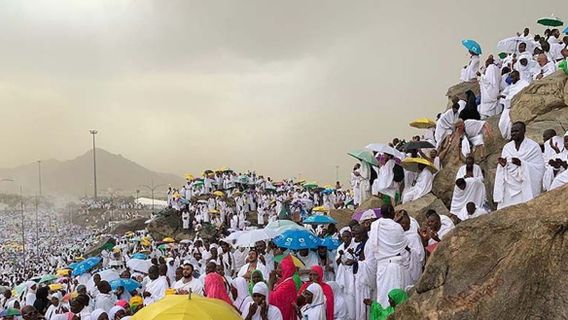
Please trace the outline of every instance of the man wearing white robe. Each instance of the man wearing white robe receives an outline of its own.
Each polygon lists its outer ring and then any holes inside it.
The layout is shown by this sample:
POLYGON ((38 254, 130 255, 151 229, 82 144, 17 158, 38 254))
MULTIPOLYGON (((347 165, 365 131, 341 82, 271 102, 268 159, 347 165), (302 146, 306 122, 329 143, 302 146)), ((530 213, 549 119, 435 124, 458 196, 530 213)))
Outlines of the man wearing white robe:
POLYGON ((510 75, 512 80, 512 84, 505 89, 502 93, 501 97, 503 98, 504 109, 499 121, 499 128, 503 138, 506 139, 510 139, 511 135, 511 129, 512 123, 510 117, 511 100, 522 90, 530 84, 526 81, 521 79, 518 71, 512 71, 510 75))
POLYGON ((428 245, 432 245, 437 243, 441 241, 449 232, 455 228, 455 226, 451 218, 445 215, 440 215, 434 210, 429 210, 426 214, 427 218, 427 226, 430 231, 430 236, 427 243, 428 245))
POLYGON ((193 273, 194 269, 192 265, 188 262, 184 262, 182 274, 183 278, 173 284, 173 288, 179 294, 186 294, 190 292, 200 295, 203 295, 203 284, 200 280, 193 277, 193 273))
POLYGON ((454 128, 454 124, 458 117, 459 104, 457 102, 452 105, 452 108, 449 109, 442 114, 440 116, 436 123, 435 136, 436 144, 436 148, 439 149, 443 142, 444 138, 452 134, 454 128))
POLYGON ((166 276, 159 276, 158 270, 157 266, 154 265, 149 268, 148 272, 149 282, 145 286, 143 294, 144 300, 144 305, 148 305, 153 303, 161 299, 165 296, 166 289, 169 287, 168 282, 166 276))
POLYGON ((413 286, 418 280, 420 278, 425 260, 425 250, 418 232, 420 227, 417 221, 413 218, 411 218, 405 210, 400 210, 397 214, 395 220, 402 226, 410 251, 409 274, 409 282, 405 285, 409 286, 413 286))
POLYGON ((395 196, 398 191, 398 184, 394 180, 394 173, 393 169, 396 165, 393 155, 385 154, 385 164, 380 167, 378 173, 377 177, 373 183, 373 195, 383 194, 388 196, 392 199, 391 203, 395 204, 394 203, 395 196))
POLYGON ((354 195, 354 205, 358 206, 361 202, 361 191, 360 184, 361 180, 360 173, 360 165, 358 162, 353 169, 352 173, 351 174, 351 184, 354 195))
POLYGON ((473 202, 477 207, 481 207, 487 202, 486 195, 485 186, 482 179, 478 178, 469 177, 467 178, 460 178, 456 180, 451 203, 450 213, 457 215, 469 202, 473 202))
POLYGON ((360 203, 366 202, 365 201, 370 197, 371 193, 371 187, 370 183, 371 175, 371 171, 372 169, 370 164, 365 161, 361 161, 360 175, 361 179, 360 184, 360 203))
POLYGON ((557 142, 553 142, 557 136, 554 136, 545 142, 545 171, 543 179, 543 189, 546 191, 551 190, 551 186, 556 177, 561 174, 566 170, 566 164, 568 161, 568 151, 566 148, 568 145, 568 131, 562 139, 561 145, 557 142), (550 151, 547 156, 546 150, 546 146, 549 146, 550 151))
POLYGON ((556 66, 554 62, 552 61, 548 61, 548 59, 545 54, 539 54, 537 58, 538 66, 535 73, 533 77, 534 80, 539 80, 552 74, 556 71, 556 66))
POLYGON ((474 163, 475 161, 473 156, 469 156, 467 157, 466 158, 466 164, 460 167, 457 172, 455 180, 457 180, 460 178, 466 178, 470 177, 475 178, 479 178, 483 181, 484 179, 483 172, 480 166, 474 163))
POLYGON ((377 287, 376 292, 377 296, 376 301, 384 306, 388 306, 388 294, 390 290, 398 288, 403 289, 410 280, 409 268, 410 258, 409 252, 406 250, 408 243, 403 229, 400 224, 394 221, 394 213, 387 211, 383 213, 383 217, 372 223, 369 235, 369 241, 371 246, 370 251, 374 253, 377 262, 376 279, 377 287))
POLYGON ((409 202, 414 201, 429 193, 432 189, 433 175, 430 171, 426 166, 422 164, 418 164, 419 173, 415 183, 411 186, 405 187, 402 197, 403 204, 409 202))
POLYGON ((346 302, 348 310, 349 319, 355 319, 355 293, 356 289, 355 284, 355 277, 353 271, 353 265, 355 262, 354 250, 356 249, 356 243, 352 240, 352 236, 349 227, 345 227, 340 230, 340 232, 342 243, 337 249, 335 258, 337 263, 336 281, 345 294, 346 302))
POLYGON ((355 225, 353 228, 354 239, 356 244, 355 254, 357 262, 354 268, 355 282, 356 287, 355 294, 355 320, 361 319, 365 320, 368 319, 369 312, 366 305, 364 304, 364 300, 375 296, 374 294, 376 282, 375 280, 376 270, 376 262, 369 242, 367 232, 362 225, 355 225))
POLYGON ((556 176, 550 187, 550 190, 554 190, 555 189, 563 186, 568 183, 568 170, 566 170, 560 174, 556 176))
POLYGON ((464 82, 474 81, 477 80, 477 74, 479 69, 480 63, 480 59, 479 55, 475 54, 470 51, 470 56, 471 54, 470 60, 467 66, 463 68, 461 73, 460 80, 464 82))
POLYGON ((476 206, 474 202, 470 202, 466 204, 466 205, 457 215, 458 218, 462 221, 479 217, 488 213, 484 208, 476 206))
POLYGON ((495 179, 493 199, 498 205, 498 209, 525 202, 530 200, 537 196, 541 193, 544 170, 544 158, 539 144, 532 140, 525 137, 526 125, 522 122, 517 122, 512 125, 511 132, 511 141, 504 146, 498 162, 495 179))
POLYGON ((478 108, 482 119, 484 119, 497 114, 499 99, 501 76, 500 69, 495 65, 492 57, 487 59, 485 72, 481 75, 480 86, 481 103, 478 108))

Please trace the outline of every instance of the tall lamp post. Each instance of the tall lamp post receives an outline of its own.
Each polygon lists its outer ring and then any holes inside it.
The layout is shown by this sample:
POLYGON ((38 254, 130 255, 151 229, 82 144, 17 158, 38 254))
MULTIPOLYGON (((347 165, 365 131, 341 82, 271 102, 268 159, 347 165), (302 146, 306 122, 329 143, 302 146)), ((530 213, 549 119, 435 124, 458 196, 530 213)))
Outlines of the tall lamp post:
POLYGON ((99 132, 96 130, 89 130, 90 134, 92 134, 93 153, 93 157, 94 175, 94 196, 95 202, 97 199, 97 183, 96 176, 97 178, 96 171, 96 154, 95 135, 99 132))
POLYGON ((155 189, 156 189, 159 187, 165 186, 164 184, 154 185, 154 180, 152 179, 150 187, 149 185, 140 185, 140 187, 142 187, 146 188, 151 191, 152 203, 152 211, 154 211, 154 198, 155 200, 154 193, 155 189))

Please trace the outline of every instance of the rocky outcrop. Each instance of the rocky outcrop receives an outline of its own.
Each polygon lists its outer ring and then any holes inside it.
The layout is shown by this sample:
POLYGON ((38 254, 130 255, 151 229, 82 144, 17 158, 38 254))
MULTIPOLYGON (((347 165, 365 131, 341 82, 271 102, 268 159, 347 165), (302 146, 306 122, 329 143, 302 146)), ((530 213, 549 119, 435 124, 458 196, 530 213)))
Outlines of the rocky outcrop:
POLYGON ((371 196, 362 203, 355 209, 355 212, 363 212, 370 209, 381 208, 384 202, 383 202, 382 198, 380 198, 376 196, 371 196))
POLYGON ((462 82, 449 88, 446 94, 448 98, 448 103, 447 108, 450 108, 452 105, 452 98, 457 97, 464 100, 466 99, 466 94, 465 94, 468 90, 472 90, 477 97, 480 93, 480 88, 478 82, 462 82))
POLYGON ((568 240, 568 218, 565 206, 568 201, 568 186, 547 193, 527 203, 500 210, 484 216, 461 223, 448 235, 429 259, 424 272, 408 302, 400 306, 390 319, 418 320, 428 319, 435 320, 454 319, 568 319, 568 290, 565 285, 568 281, 568 245, 563 244, 568 240))
POLYGON ((404 209, 413 217, 422 225, 426 222, 426 217, 425 213, 429 210, 435 210, 438 214, 449 215, 449 211, 445 204, 433 194, 430 193, 414 201, 404 204, 399 205, 395 207, 395 210, 400 210, 404 209))
POLYGON ((140 218, 128 221, 119 224, 113 227, 111 234, 122 235, 129 231, 133 232, 137 230, 141 230, 145 228, 146 227, 145 222, 148 218, 140 218))

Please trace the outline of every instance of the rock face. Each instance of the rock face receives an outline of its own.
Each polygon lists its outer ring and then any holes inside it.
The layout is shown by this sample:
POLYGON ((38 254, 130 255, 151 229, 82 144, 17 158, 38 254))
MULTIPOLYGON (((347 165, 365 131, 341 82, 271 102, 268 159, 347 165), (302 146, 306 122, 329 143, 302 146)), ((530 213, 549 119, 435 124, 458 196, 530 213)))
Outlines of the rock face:
POLYGON ((444 240, 430 258, 424 272, 408 302, 398 308, 390 319, 418 320, 427 319, 434 320, 455 319, 568 319, 568 290, 565 284, 568 283, 568 246, 563 243, 568 240, 568 217, 565 205, 568 201, 568 186, 544 194, 527 203, 500 210, 479 218, 466 221, 460 224, 444 240))
POLYGON ((449 211, 442 201, 432 194, 430 193, 418 199, 418 200, 396 206, 394 210, 400 210, 404 209, 413 217, 422 225, 425 223, 426 219, 425 213, 431 209, 435 210, 439 214, 449 215, 449 211))
POLYGON ((478 83, 476 82, 463 82, 458 84, 457 84, 449 88, 446 94, 448 98, 448 104, 447 108, 450 108, 452 105, 452 97, 457 97, 465 100, 466 96, 465 92, 469 91, 467 90, 472 90, 475 94, 477 97, 480 93, 480 88, 478 83))

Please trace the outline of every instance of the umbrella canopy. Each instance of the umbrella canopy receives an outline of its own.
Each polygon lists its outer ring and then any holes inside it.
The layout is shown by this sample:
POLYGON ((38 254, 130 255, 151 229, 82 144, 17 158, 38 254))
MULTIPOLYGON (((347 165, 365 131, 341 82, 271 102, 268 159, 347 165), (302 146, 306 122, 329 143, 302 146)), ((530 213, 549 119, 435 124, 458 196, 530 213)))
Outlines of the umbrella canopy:
POLYGON ((147 255, 143 253, 140 252, 133 254, 131 258, 134 259, 138 259, 143 260, 147 259, 147 255))
POLYGON ((366 150, 358 150, 350 152, 347 154, 361 161, 363 161, 370 164, 374 166, 378 166, 379 164, 377 160, 373 155, 372 153, 366 150))
POLYGON ((405 144, 404 147, 405 152, 408 152, 409 150, 426 149, 434 148, 436 147, 429 142, 427 141, 410 141, 405 144))
POLYGON ((315 182, 308 182, 304 184, 303 183, 303 187, 307 189, 312 189, 318 187, 318 184, 315 182))
MULTIPOLYGON (((296 256, 290 255, 293 262, 295 266, 299 268, 304 269, 305 267, 304 263, 298 258, 296 256)), ((282 259, 288 255, 282 254, 281 254, 274 257, 273 261, 279 264, 282 260, 282 259)))
POLYGON ((127 279, 119 278, 121 279, 117 279, 110 281, 110 283, 112 290, 115 290, 119 287, 123 287, 126 291, 130 292, 135 290, 141 286, 142 285, 138 282, 132 279, 127 279))
POLYGON ((192 241, 188 239, 183 239, 185 240, 182 240, 181 239, 180 244, 191 244, 192 242, 192 241))
POLYGON ((310 249, 317 248, 320 242, 319 238, 314 235, 306 230, 289 230, 274 238, 273 242, 279 247, 284 248, 291 250, 310 249))
POLYGON ((59 269, 56 271, 56 275, 60 277, 68 276, 70 274, 71 270, 69 269, 59 269))
POLYGON ((325 237, 327 238, 320 239, 320 243, 319 246, 321 246, 325 247, 329 250, 335 250, 341 245, 341 241, 338 239, 330 237, 325 237))
POLYGON ((225 194, 221 191, 215 191, 214 190, 213 195, 219 197, 223 197, 225 194))
POLYGON ((204 185, 204 182, 201 180, 194 182, 193 185, 195 187, 199 187, 204 185))
POLYGON ((63 289, 63 285, 61 283, 57 283, 55 284, 51 284, 48 286, 50 291, 54 291, 61 290, 63 289))
POLYGON ((288 230, 307 230, 302 226, 301 226, 294 222, 289 220, 276 220, 271 222, 264 228, 270 230, 276 234, 280 234, 288 230))
POLYGON ((58 279, 59 277, 56 275, 48 274, 43 276, 42 276, 40 280, 39 281, 40 285, 42 283, 46 283, 51 282, 58 279))
POLYGON ((184 175, 185 179, 190 181, 194 179, 194 176, 193 175, 188 173, 189 174, 186 174, 184 175))
POLYGON ((126 264, 128 268, 129 268, 134 272, 148 273, 148 271, 151 265, 151 261, 147 260, 135 259, 129 259, 126 264))
POLYGON ((91 257, 77 264, 73 269, 72 276, 78 276, 87 272, 94 268, 98 264, 103 260, 99 257, 91 257))
POLYGON ((254 246, 257 241, 262 241, 271 239, 277 234, 273 230, 269 229, 255 229, 257 230, 252 230, 244 232, 245 233, 240 234, 236 241, 235 245, 243 247, 254 246))
POLYGON ((567 27, 562 31, 566 34, 568 34, 568 27, 567 27))
POLYGON ((405 169, 410 171, 417 172, 419 171, 418 166, 420 164, 425 165, 430 171, 434 173, 438 171, 437 170, 433 164, 429 161, 425 159, 421 158, 406 158, 401 162, 401 166, 405 169))
POLYGON ((163 239, 162 242, 171 243, 175 242, 175 239, 171 237, 167 237, 163 239))
POLYGON ((428 118, 419 118, 409 123, 410 126, 415 128, 422 129, 426 129, 436 127, 436 123, 435 121, 428 118))
MULTIPOLYGON (((99 274, 101 278, 101 280, 110 281, 120 278, 119 272, 113 269, 106 269, 96 273, 99 274)), ((92 277, 91 280, 92 282, 92 277)))
POLYGON ((322 206, 317 206, 319 207, 314 207, 312 210, 312 212, 327 212, 329 211, 326 207, 322 206))
POLYGON ((304 225, 305 224, 335 224, 336 220, 329 216, 325 215, 317 214, 319 215, 314 215, 310 216, 303 220, 304 225))
POLYGON ((375 209, 371 209, 363 211, 356 212, 352 217, 352 219, 357 221, 358 222, 363 221, 361 220, 376 219, 383 217, 382 216, 380 207, 375 209))
POLYGON ((482 50, 480 45, 475 41, 470 39, 466 39, 468 40, 462 40, 462 44, 465 48, 474 53, 477 55, 478 55, 482 54, 482 50))
POLYGON ((378 143, 374 143, 366 146, 367 149, 380 153, 384 154, 388 154, 392 155, 397 158, 401 159, 405 158, 405 154, 390 146, 383 144, 378 143))
POLYGON ((499 41, 497 45, 497 51, 501 52, 510 53, 514 53, 518 52, 518 47, 520 43, 526 43, 526 50, 529 54, 533 53, 536 46, 534 42, 521 37, 516 36, 514 37, 507 38, 499 41))
POLYGON ((543 17, 537 20, 537 23, 546 26, 556 27, 564 25, 563 24, 563 21, 562 21, 558 18, 552 15, 548 17, 543 17))
POLYGON ((0 317, 21 316, 21 314, 19 310, 15 308, 9 308, 5 310, 4 309, 1 313, 0 311, 0 317))
POLYGON ((242 319, 233 307, 221 300, 217 299, 207 298, 193 294, 189 297, 186 295, 167 295, 162 299, 150 305, 145 307, 132 316, 132 320, 192 320, 196 319, 203 320, 238 320, 242 319))

